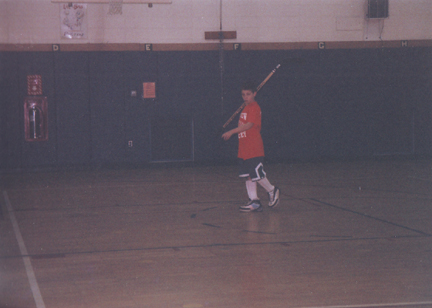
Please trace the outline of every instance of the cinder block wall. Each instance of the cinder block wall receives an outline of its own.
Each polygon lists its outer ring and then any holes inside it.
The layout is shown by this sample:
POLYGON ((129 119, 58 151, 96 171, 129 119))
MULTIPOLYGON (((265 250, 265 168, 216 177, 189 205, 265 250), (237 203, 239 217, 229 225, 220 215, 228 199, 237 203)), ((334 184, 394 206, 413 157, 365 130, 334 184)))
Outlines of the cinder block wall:
POLYGON ((87 38, 76 40, 60 38, 60 4, 44 1, 0 1, 0 108, 0 166, 1 170, 108 164, 147 164, 156 160, 211 162, 230 161, 235 158, 236 141, 220 142, 220 128, 241 103, 239 87, 243 80, 250 79, 261 82, 278 63, 284 64, 259 93, 258 98, 263 111, 263 132, 268 161, 368 158, 390 155, 419 156, 432 154, 432 117, 430 101, 432 97, 431 13, 432 1, 390 1, 390 17, 384 20, 369 20, 365 18, 367 1, 222 1, 223 31, 236 31, 236 39, 224 40, 223 49, 217 40, 204 40, 205 31, 220 31, 220 1, 190 1, 182 0, 160 5, 124 4, 122 15, 108 15, 109 4, 87 4, 87 38), (27 75, 42 75, 43 95, 47 97, 49 140, 41 142, 29 142, 24 139, 24 100, 27 96, 27 75), (157 100, 142 100, 143 82, 156 82, 157 100))

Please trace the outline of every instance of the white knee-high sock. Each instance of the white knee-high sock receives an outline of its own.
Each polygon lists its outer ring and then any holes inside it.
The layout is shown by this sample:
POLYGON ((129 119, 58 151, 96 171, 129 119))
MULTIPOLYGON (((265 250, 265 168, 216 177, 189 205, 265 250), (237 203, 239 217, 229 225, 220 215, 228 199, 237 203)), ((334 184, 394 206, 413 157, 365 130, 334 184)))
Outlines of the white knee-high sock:
POLYGON ((267 178, 264 178, 258 181, 258 182, 267 192, 271 192, 273 191, 275 187, 271 184, 267 178))
POLYGON ((254 200, 258 200, 257 191, 257 184, 251 180, 247 180, 246 183, 246 187, 249 198, 249 199, 254 200))

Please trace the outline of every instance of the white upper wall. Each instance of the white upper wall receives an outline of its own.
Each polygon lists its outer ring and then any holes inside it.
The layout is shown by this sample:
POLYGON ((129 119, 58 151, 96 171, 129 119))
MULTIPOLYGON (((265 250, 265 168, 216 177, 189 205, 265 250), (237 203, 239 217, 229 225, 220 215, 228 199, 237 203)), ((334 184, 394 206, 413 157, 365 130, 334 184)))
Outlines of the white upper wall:
MULTIPOLYGON (((270 42, 358 41, 379 40, 432 40, 432 0, 389 0, 389 18, 382 20, 369 20, 365 18, 367 7, 367 0, 222 0, 222 25, 224 31, 237 31, 237 39, 229 42, 270 42)), ((199 43, 212 42, 204 39, 204 31, 220 31, 220 0, 172 0, 172 4, 156 4, 151 8, 146 4, 122 4, 122 15, 108 15, 109 4, 88 4, 85 16, 87 24, 87 39, 66 39, 61 37, 60 4, 45 0, 0 0, 0 43, 6 44, 85 43, 199 43)))

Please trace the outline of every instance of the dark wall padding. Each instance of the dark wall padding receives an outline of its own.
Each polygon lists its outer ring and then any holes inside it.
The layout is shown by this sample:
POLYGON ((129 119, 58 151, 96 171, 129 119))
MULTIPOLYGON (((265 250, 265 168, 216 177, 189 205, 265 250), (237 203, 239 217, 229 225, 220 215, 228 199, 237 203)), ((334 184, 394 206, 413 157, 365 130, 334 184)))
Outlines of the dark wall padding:
MULTIPOLYGON (((193 153, 191 158, 199 162, 231 161, 236 157, 237 138, 224 142, 220 138, 222 125, 241 104, 240 86, 248 78, 259 84, 279 62, 283 64, 257 95, 263 114, 263 134, 267 159, 273 161, 331 158, 338 159, 392 155, 432 155, 432 114, 431 110, 432 86, 432 48, 402 48, 395 49, 286 50, 268 51, 225 51, 223 79, 221 81, 219 51, 124 52, 0 52, 0 93, 2 111, 0 115, 0 169, 8 169, 132 163, 145 164, 155 160, 152 156, 152 144, 160 149, 170 148, 162 145, 173 138, 172 132, 164 131, 163 127, 175 127, 174 123, 193 123, 193 153), (48 97, 48 116, 49 140, 41 142, 25 142, 24 135, 23 102, 27 94, 27 75, 42 75, 44 96, 48 97), (143 99, 142 82, 156 82, 156 99, 143 99), (174 125, 163 124, 155 121, 169 121, 174 125), (152 142, 152 136, 161 140, 152 142)), ((167 157, 171 160, 183 160, 188 149, 177 148, 180 158, 173 153, 158 153, 158 157, 167 157)), ((235 127, 237 119, 230 124, 229 128, 235 127)))

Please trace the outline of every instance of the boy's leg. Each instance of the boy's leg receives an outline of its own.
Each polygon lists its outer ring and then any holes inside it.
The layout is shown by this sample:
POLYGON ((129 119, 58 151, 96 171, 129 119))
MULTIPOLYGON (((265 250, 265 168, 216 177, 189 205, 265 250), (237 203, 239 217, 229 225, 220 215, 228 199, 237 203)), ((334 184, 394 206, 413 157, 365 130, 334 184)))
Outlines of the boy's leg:
POLYGON ((258 181, 259 184, 267 191, 269 198, 269 204, 267 204, 271 207, 276 207, 279 201, 280 189, 277 187, 272 185, 266 177, 258 181))
POLYGON ((250 178, 247 180, 246 181, 246 187, 249 199, 252 200, 257 200, 259 199, 257 195, 257 183, 252 181, 250 178))
POLYGON ((267 178, 268 177, 266 177, 262 179, 257 182, 268 192, 270 192, 274 190, 275 188, 276 187, 272 185, 267 178))
POLYGON ((246 208, 250 211, 260 209, 262 210, 257 194, 256 181, 267 191, 269 198, 269 207, 274 207, 278 205, 280 194, 280 189, 272 185, 267 178, 263 166, 264 157, 257 157, 252 159, 244 160, 240 160, 240 177, 247 178, 246 185, 247 190, 250 201, 246 206, 241 206, 241 210, 246 208), (258 201, 251 209, 251 203, 256 200, 258 201))
POLYGON ((245 212, 252 212, 256 211, 257 212, 261 212, 262 210, 262 206, 259 199, 257 195, 257 184, 249 179, 246 182, 246 187, 249 198, 249 202, 245 205, 240 206, 240 211, 245 212))
POLYGON ((262 207, 260 201, 257 194, 257 185, 256 181, 252 181, 250 177, 250 161, 240 160, 240 174, 239 176, 246 179, 246 188, 249 199, 249 202, 245 205, 240 206, 240 211, 245 212, 255 212, 253 211, 262 212, 262 207))

